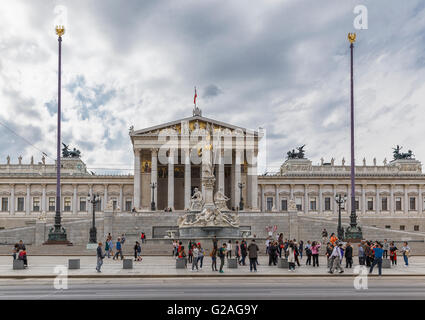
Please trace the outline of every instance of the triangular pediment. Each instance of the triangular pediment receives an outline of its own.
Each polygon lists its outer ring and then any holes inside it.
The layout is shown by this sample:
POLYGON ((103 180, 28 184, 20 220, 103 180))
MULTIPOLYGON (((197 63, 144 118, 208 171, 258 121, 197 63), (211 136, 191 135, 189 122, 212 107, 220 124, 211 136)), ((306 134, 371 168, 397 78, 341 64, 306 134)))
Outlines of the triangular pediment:
POLYGON ((195 116, 190 117, 165 123, 160 125, 150 127, 143 129, 130 132, 131 137, 151 135, 156 135, 162 130, 169 128, 181 133, 183 123, 188 124, 190 131, 197 127, 201 129, 206 129, 209 125, 214 129, 220 128, 221 129, 237 130, 238 129, 246 132, 245 128, 240 127, 212 119, 200 116, 195 115, 195 116))

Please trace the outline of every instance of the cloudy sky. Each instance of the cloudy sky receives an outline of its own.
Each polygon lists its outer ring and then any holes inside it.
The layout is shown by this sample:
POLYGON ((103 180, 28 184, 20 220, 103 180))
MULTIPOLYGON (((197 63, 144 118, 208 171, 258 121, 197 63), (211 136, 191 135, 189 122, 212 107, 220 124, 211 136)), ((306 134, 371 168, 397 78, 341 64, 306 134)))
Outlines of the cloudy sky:
POLYGON ((423 0, 371 0, 367 1, 335 0, 264 0, 260 1, 222 0, 119 1, 115 0, 27 1, 0 2, 0 144, 0 162, 5 163, 8 154, 14 163, 21 154, 27 163, 32 154, 40 162, 42 149, 49 155, 48 162, 52 163, 56 153, 57 65, 57 41, 53 26, 59 17, 66 17, 66 33, 63 40, 63 141, 80 149, 89 168, 99 172, 101 168, 130 169, 134 162, 128 130, 131 124, 138 129, 189 116, 193 106, 193 86, 198 87, 198 102, 204 116, 252 129, 263 127, 267 132, 267 165, 269 171, 276 171, 284 160, 287 150, 306 143, 306 155, 315 163, 335 157, 338 164, 342 158, 349 159, 349 53, 348 32, 357 31, 355 54, 356 157, 358 164, 365 157, 370 165, 375 156, 379 164, 392 158, 392 148, 397 144, 413 151, 418 159, 425 161, 424 135, 425 113, 423 109, 425 98, 425 4, 423 0), (368 30, 355 30, 352 23, 357 15, 352 12, 357 4, 367 5, 368 13, 368 30), (17 137, 10 129, 24 138, 17 137))

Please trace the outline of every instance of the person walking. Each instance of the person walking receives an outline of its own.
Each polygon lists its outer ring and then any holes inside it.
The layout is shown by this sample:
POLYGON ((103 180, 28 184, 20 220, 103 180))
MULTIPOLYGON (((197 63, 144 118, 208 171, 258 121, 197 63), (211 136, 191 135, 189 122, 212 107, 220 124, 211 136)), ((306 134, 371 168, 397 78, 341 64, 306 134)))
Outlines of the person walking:
POLYGON ((194 245, 190 240, 188 247, 188 262, 191 263, 193 262, 193 249, 194 245))
POLYGON ((338 240, 338 239, 334 233, 332 233, 330 239, 331 240, 329 240, 333 247, 335 247, 335 245, 338 240))
POLYGON ((307 256, 306 265, 311 265, 312 253, 311 249, 311 245, 310 240, 308 240, 306 245, 305 247, 305 251, 307 256))
POLYGON ((398 248, 395 246, 394 242, 391 242, 390 245, 389 249, 390 253, 390 259, 392 263, 392 265, 397 265, 397 252, 398 248))
POLYGON ((215 248, 213 248, 211 253, 212 263, 212 271, 218 271, 217 268, 217 249, 215 248))
POLYGON ((296 256, 295 245, 292 241, 288 244, 288 248, 287 250, 288 252, 287 257, 288 261, 289 271, 295 271, 295 266, 296 256))
POLYGON ((280 233, 280 234, 277 241, 278 241, 278 245, 279 255, 280 259, 282 255, 282 251, 284 248, 283 233, 280 233))
POLYGON ((382 260, 384 252, 383 248, 382 250, 382 246, 379 242, 375 248, 373 248, 374 255, 374 259, 371 265, 369 272, 369 274, 371 274, 375 265, 378 265, 378 273, 380 277, 382 274, 382 260))
POLYGON ((108 236, 105 242, 105 257, 107 254, 109 259, 110 257, 110 246, 111 242, 108 240, 108 236))
POLYGON ((321 246, 321 244, 319 242, 313 241, 311 248, 313 261, 313 267, 317 266, 318 268, 319 266, 319 250, 321 246))
POLYGON ((353 262, 353 249, 350 242, 347 242, 345 250, 346 268, 352 268, 353 262))
POLYGON ((113 258, 113 260, 118 259, 118 255, 120 255, 122 261, 124 258, 122 251, 122 247, 121 238, 118 238, 116 244, 115 249, 116 247, 116 252, 113 258))
POLYGON ((247 245, 245 240, 242 240, 240 247, 241 251, 241 256, 242 258, 239 264, 245 266, 246 264, 245 260, 247 255, 247 245))
POLYGON ((229 240, 227 246, 226 256, 228 260, 230 258, 231 260, 232 254, 232 245, 231 240, 229 240))
POLYGON ((408 259, 409 261, 410 251, 410 247, 408 246, 408 242, 405 241, 401 250, 405 264, 404 266, 407 267, 409 266, 408 259))
POLYGON ((196 271, 199 271, 198 264, 199 250, 196 244, 194 244, 193 247, 192 252, 193 256, 192 263, 192 270, 193 272, 195 267, 196 267, 196 271))
POLYGON ((219 272, 222 273, 224 272, 223 269, 226 253, 226 243, 223 243, 222 247, 218 250, 218 254, 220 259, 220 268, 219 272))
POLYGON ((338 269, 339 271, 339 273, 343 273, 344 271, 341 265, 342 257, 341 248, 339 248, 343 245, 340 243, 339 244, 335 243, 336 244, 331 255, 331 267, 329 271, 328 272, 332 274, 333 274, 334 270, 338 269))
POLYGON ((250 273, 254 269, 255 272, 257 272, 257 268, 256 268, 258 256, 258 253, 259 249, 256 243, 255 244, 255 239, 252 239, 252 240, 249 246, 248 247, 249 256, 250 264, 250 273))
POLYGON ((96 269, 99 274, 101 271, 101 267, 103 264, 103 259, 105 258, 106 254, 103 254, 102 249, 102 244, 103 243, 99 242, 98 245, 96 252, 97 250, 97 264, 96 269))
POLYGON ((213 249, 214 247, 217 251, 218 249, 218 241, 215 235, 212 240, 213 244, 213 249))

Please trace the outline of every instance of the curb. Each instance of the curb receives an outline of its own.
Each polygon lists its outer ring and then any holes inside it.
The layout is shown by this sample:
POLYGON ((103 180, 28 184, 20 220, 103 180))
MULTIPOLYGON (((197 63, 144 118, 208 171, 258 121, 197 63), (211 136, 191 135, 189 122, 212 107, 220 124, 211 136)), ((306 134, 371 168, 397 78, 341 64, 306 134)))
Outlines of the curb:
MULTIPOLYGON (((109 279, 113 278, 118 279, 134 279, 141 278, 139 279, 172 278, 219 278, 223 277, 230 278, 348 278, 358 276, 354 274, 333 275, 327 274, 312 274, 308 275, 302 274, 239 274, 199 274, 163 275, 134 275, 130 274, 126 275, 109 274, 95 274, 91 275, 88 274, 84 275, 68 275, 67 279, 109 279)), ((0 280, 13 279, 54 279, 59 275, 1 275, 0 280)), ((383 274, 382 277, 390 278, 391 277, 425 277, 425 274, 383 274)), ((377 274, 368 275, 368 277, 379 278, 377 274)))

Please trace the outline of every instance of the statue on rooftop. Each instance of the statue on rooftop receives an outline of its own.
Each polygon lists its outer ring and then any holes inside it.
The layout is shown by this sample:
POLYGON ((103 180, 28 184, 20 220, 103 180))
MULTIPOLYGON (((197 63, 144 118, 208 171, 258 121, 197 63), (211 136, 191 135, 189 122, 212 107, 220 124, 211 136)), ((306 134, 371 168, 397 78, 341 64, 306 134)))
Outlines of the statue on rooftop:
POLYGON ((10 157, 8 154, 7 159, 7 163, 9 166, 10 162, 10 157))
POLYGON ((297 148, 298 152, 295 152, 295 149, 292 149, 292 151, 288 151, 287 154, 287 159, 305 159, 305 150, 303 148, 306 146, 304 145, 301 146, 297 148))
POLYGON ((70 152, 69 147, 69 145, 67 145, 64 143, 61 144, 65 147, 62 148, 62 157, 65 158, 80 158, 81 154, 81 153, 78 149, 74 148, 70 152))
POLYGON ((401 146, 397 145, 396 148, 393 148, 393 156, 394 160, 398 160, 402 159, 405 160, 409 160, 413 159, 414 155, 412 151, 410 150, 409 149, 407 153, 402 153, 399 151, 403 148, 401 146))

